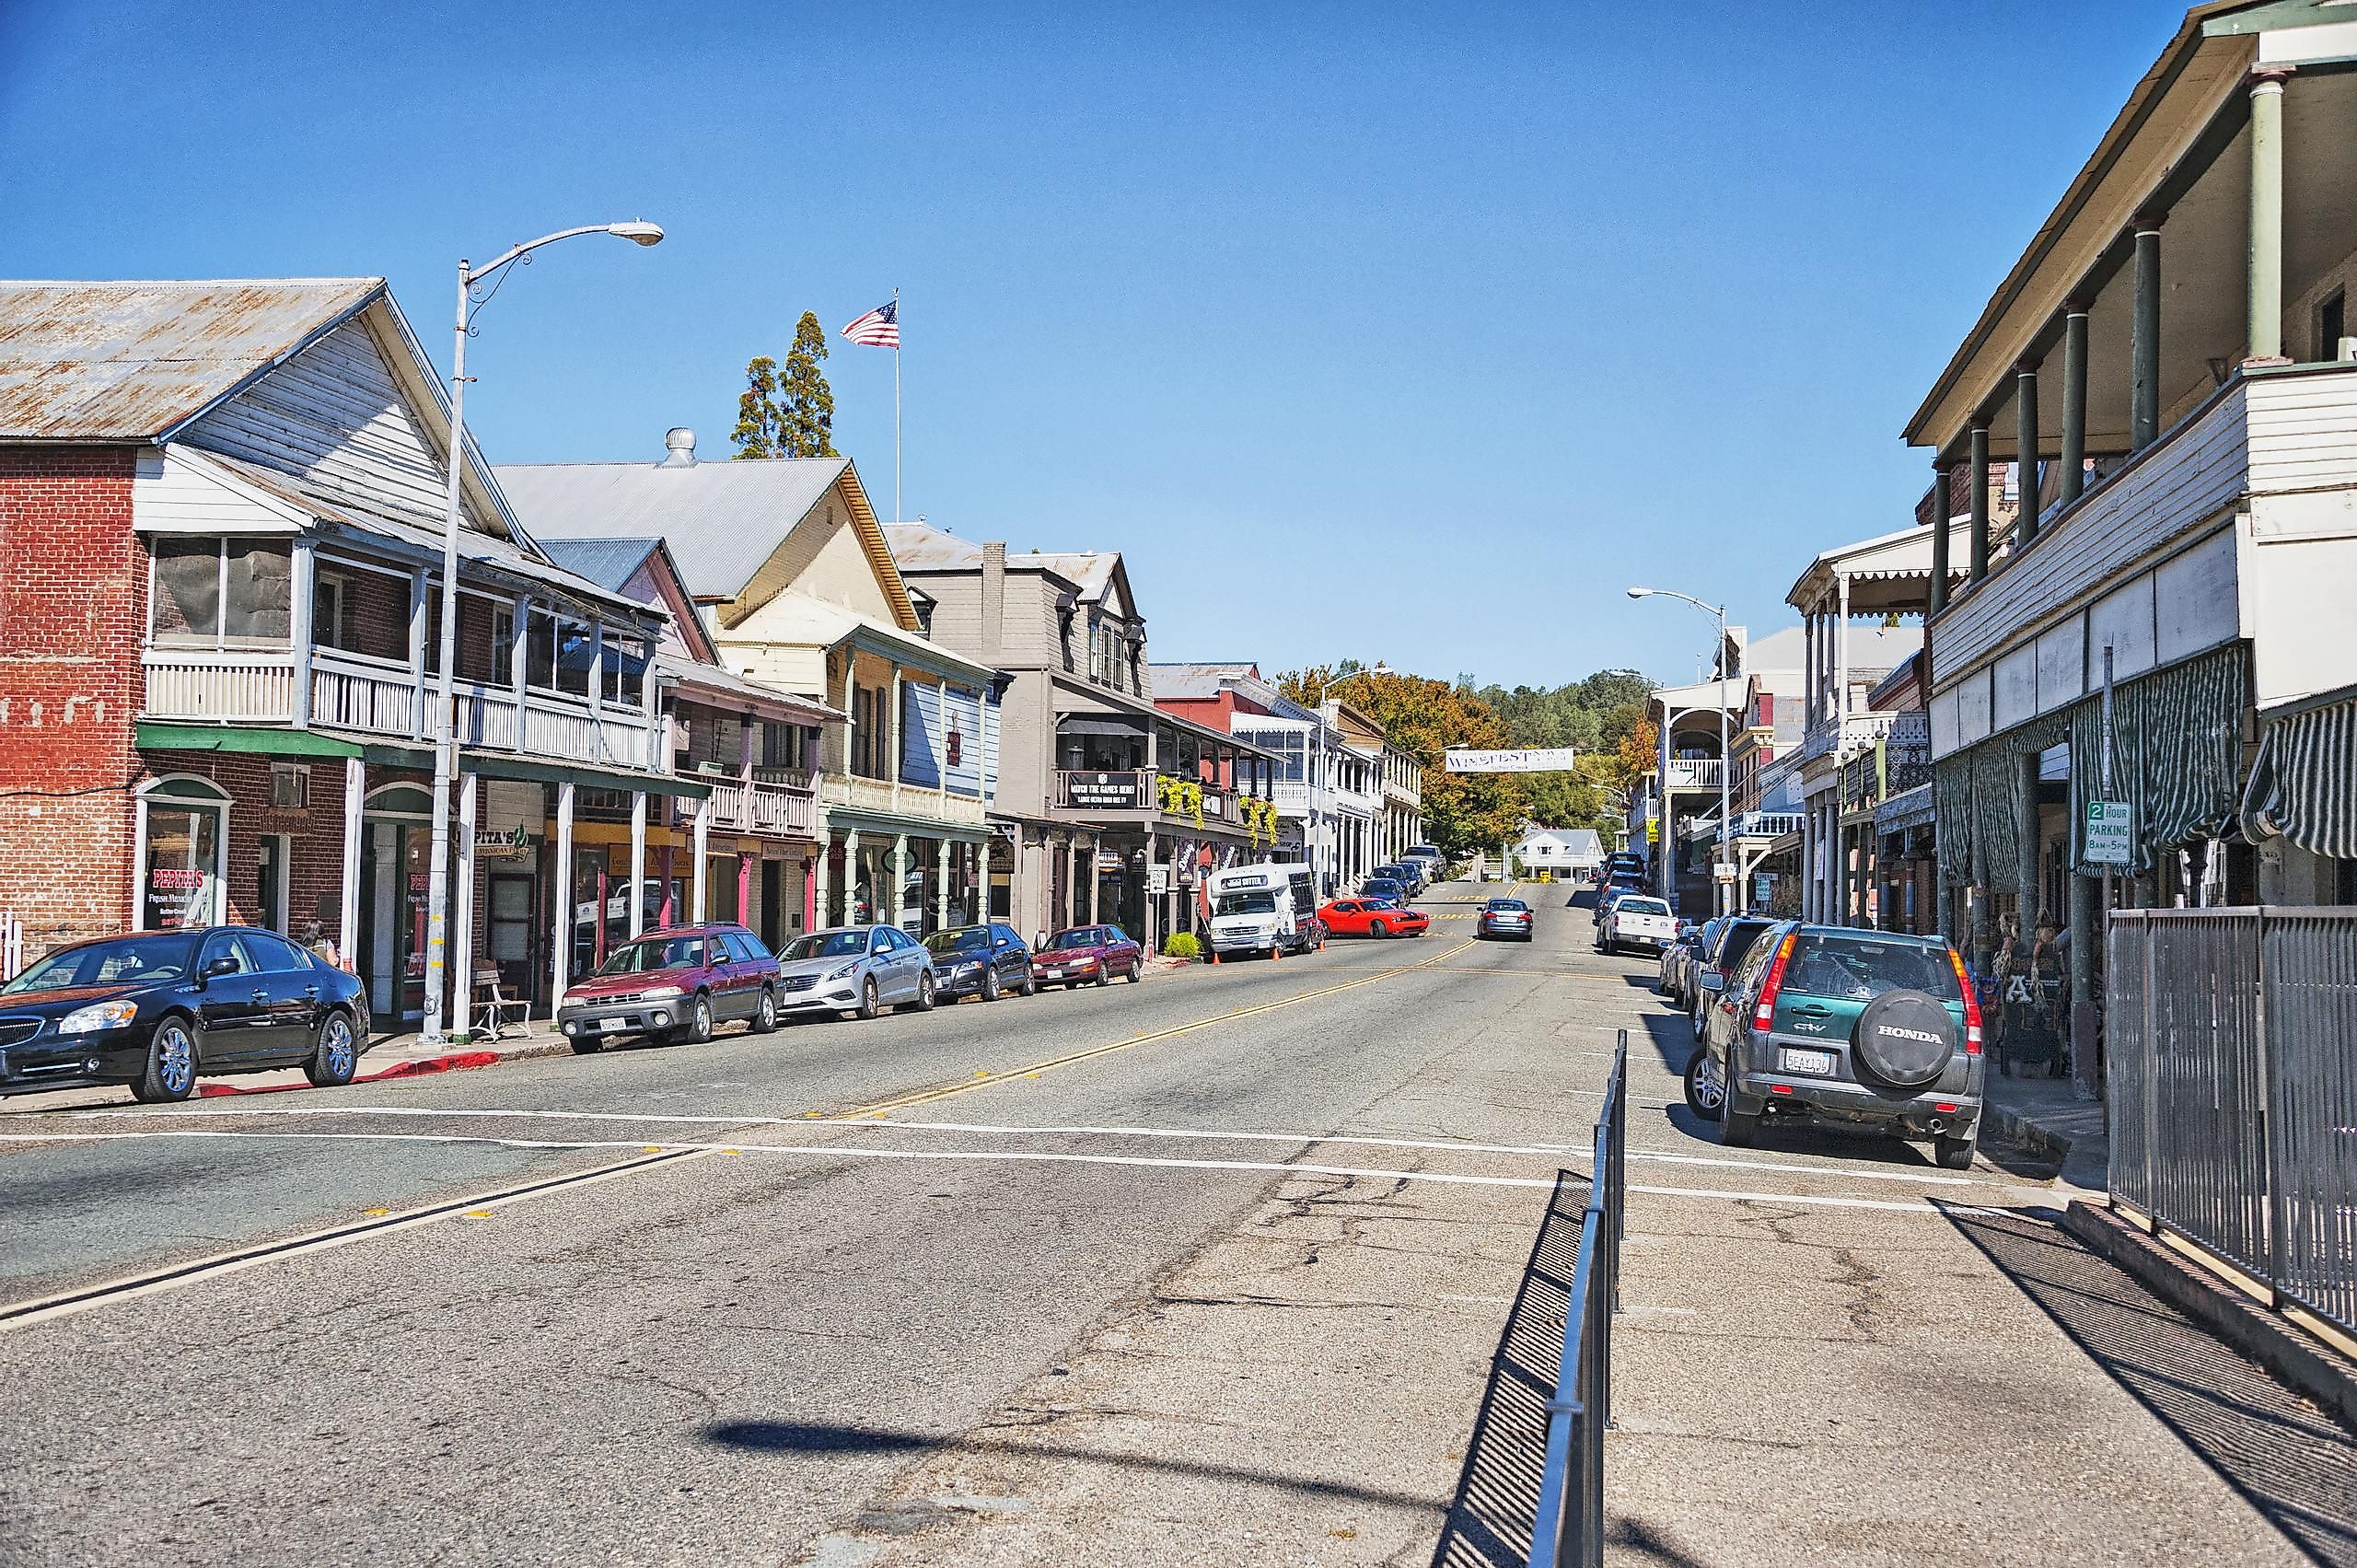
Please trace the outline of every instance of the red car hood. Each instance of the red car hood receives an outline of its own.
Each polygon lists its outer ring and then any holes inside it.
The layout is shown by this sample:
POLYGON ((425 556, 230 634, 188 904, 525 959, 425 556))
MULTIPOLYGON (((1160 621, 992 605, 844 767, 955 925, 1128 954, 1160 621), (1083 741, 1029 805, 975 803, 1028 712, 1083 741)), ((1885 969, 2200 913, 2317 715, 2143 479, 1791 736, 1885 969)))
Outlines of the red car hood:
POLYGON ((652 986, 668 984, 685 986, 691 983, 695 970, 672 969, 604 976, 586 977, 569 984, 567 994, 587 999, 640 992, 652 986))

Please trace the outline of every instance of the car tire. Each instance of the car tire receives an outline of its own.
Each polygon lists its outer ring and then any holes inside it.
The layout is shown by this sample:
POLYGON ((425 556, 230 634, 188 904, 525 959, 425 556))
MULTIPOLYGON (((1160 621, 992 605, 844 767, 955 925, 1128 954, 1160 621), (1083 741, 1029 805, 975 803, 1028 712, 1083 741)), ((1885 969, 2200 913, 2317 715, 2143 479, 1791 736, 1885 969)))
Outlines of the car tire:
POLYGON ((1387 923, 1380 919, 1370 922, 1369 932, 1370 935, 1376 938, 1387 937, 1389 934, 1387 923))
POLYGON ((158 1023, 152 1036, 146 1063, 140 1078, 131 1086, 135 1098, 142 1103, 175 1103, 187 1099, 194 1089, 199 1060, 198 1040, 190 1023, 183 1017, 168 1016, 158 1023))
POLYGON ((1718 1119, 1721 1144, 1732 1148, 1749 1148, 1755 1144, 1761 1117, 1759 1113, 1744 1113, 1735 1110, 1731 1098, 1718 1119))
POLYGON ((603 1048, 602 1040, 597 1035, 582 1034, 570 1037, 569 1044, 574 1054, 586 1056, 599 1053, 603 1048))
POLYGON ((881 1009, 879 990, 873 975, 868 975, 863 981, 861 999, 855 1012, 856 1016, 864 1020, 872 1020, 880 1015, 881 1009))
POLYGON ((1125 980, 1132 984, 1141 983, 1143 977, 1143 961, 1141 957, 1133 957, 1125 973, 1125 980))
POLYGON ((984 971, 979 993, 981 1000, 986 1003, 994 1002, 1002 995, 1002 985, 995 968, 986 968, 984 971))
POLYGON ((309 1083, 316 1087, 343 1086, 351 1082, 356 1070, 358 1051, 349 1017, 340 1009, 333 1009, 322 1021, 311 1053, 303 1065, 309 1083))
POLYGON ((1725 1083, 1724 1071, 1707 1049, 1698 1049, 1689 1060, 1682 1075, 1684 1098, 1689 1109, 1701 1120, 1711 1122, 1719 1121, 1725 1104, 1725 1083))
POLYGON ((936 1005, 935 982, 929 972, 921 977, 918 994, 913 1005, 914 1010, 921 1013, 933 1011, 936 1005))
POLYGON ((1109 971, 1102 961, 1099 961, 1094 980, 1094 984, 1099 987, 1109 985, 1112 977, 1109 971))
POLYGON ((712 1005, 708 994, 699 993, 691 999, 689 1019, 677 1032, 676 1038, 684 1043, 698 1044, 708 1042, 712 1039, 714 1028, 712 1005))
POLYGON ((1936 1162, 1941 1167, 1951 1170, 1968 1170, 1972 1165, 1977 1144, 1977 1133, 1974 1137, 1957 1138, 1943 1135, 1935 1138, 1934 1154, 1936 1162))
POLYGON ((777 1005, 773 991, 765 985, 754 1014, 749 1022, 749 1033, 764 1034, 773 1031, 778 1026, 777 1005))
POLYGON ((1036 995, 1040 989, 1036 975, 1028 973, 1018 988, 1020 994, 1028 997, 1036 995))
POLYGON ((1689 1013, 1689 1024, 1694 1040, 1699 1045, 1704 1041, 1707 1031, 1706 1014, 1702 1001, 1699 997, 1689 1013))

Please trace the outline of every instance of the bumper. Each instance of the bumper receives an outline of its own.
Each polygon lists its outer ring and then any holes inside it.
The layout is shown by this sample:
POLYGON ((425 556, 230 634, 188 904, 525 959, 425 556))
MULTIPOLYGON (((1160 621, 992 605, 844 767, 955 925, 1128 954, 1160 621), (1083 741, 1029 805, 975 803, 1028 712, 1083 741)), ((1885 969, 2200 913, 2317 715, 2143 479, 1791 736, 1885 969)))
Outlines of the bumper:
POLYGON ((1976 1129, 1983 1108, 1980 1095, 1933 1088, 1912 1094, 1788 1074, 1747 1072, 1736 1075, 1732 1086, 1739 1109, 1805 1118, 1824 1122, 1900 1128, 1910 1134, 1926 1137, 1944 1132, 1953 1136, 1968 1136, 1976 1129))
POLYGON ((1097 962, 1092 962, 1086 965, 1056 966, 1041 963, 1034 965, 1034 975, 1039 983, 1093 982, 1109 972, 1107 967, 1097 962))
POLYGON ((1243 934, 1225 935, 1214 933, 1211 939, 1212 951, 1218 954, 1271 952, 1281 940, 1275 934, 1243 934))
MULTIPOLYGON (((970 973, 952 974, 937 970, 934 971, 935 993, 937 1000, 947 1001, 981 994, 983 988, 983 972, 979 969, 970 973)), ((853 1003, 856 1003, 856 993, 853 992, 853 1003)))
POLYGON ((130 1084, 137 1081, 145 1069, 148 1042, 144 1034, 134 1039, 128 1029, 117 1028, 80 1036, 40 1038, 0 1051, 0 1096, 35 1093, 56 1089, 130 1084))
POLYGON ((642 1002, 602 1007, 593 1001, 562 1005, 554 1021, 559 1031, 568 1039, 606 1038, 653 1033, 675 1028, 682 1018, 690 998, 683 997, 655 1002, 642 1002))
MULTIPOLYGON (((789 991, 781 987, 775 994, 780 1015, 848 1011, 860 1005, 861 980, 855 975, 840 981, 821 981, 807 990, 789 991)), ((943 994, 940 982, 936 976, 936 997, 943 994)))

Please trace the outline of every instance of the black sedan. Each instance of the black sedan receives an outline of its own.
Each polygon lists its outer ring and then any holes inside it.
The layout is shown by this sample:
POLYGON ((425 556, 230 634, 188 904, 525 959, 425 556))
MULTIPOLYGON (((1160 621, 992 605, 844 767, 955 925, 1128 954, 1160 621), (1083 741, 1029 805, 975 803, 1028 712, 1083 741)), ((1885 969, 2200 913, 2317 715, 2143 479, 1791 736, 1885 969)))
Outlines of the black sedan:
POLYGON ((127 1085, 141 1102, 169 1102, 188 1098, 198 1077, 302 1066, 315 1086, 350 1083, 366 1044, 366 1012, 359 981, 275 934, 245 927, 214 927, 97 939, 50 952, 0 988, 0 1096, 98 1085, 127 1085))
POLYGON ((930 951, 935 996, 946 1002, 971 994, 992 1002, 1010 989, 1032 996, 1039 989, 1028 947, 1011 926, 991 923, 940 931, 926 938, 924 945, 930 951))

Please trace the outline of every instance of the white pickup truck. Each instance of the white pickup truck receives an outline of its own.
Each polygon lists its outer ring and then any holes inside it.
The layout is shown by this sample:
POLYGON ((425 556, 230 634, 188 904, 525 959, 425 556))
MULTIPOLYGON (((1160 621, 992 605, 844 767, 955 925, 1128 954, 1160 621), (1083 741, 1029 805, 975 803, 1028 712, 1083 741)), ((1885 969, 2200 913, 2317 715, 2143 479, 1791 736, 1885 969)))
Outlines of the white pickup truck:
POLYGON ((1618 899, 1597 928, 1596 946, 1597 951, 1617 954, 1629 947, 1657 953, 1678 940, 1680 923, 1666 901, 1658 898, 1631 895, 1618 899))

